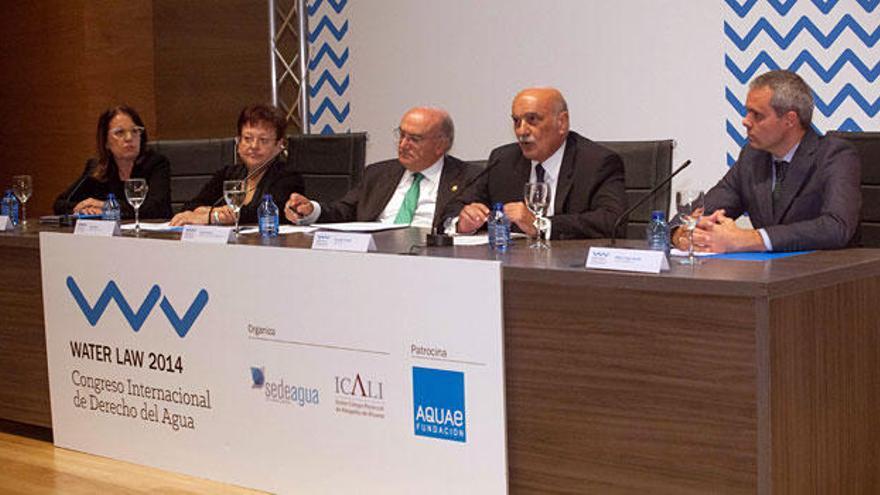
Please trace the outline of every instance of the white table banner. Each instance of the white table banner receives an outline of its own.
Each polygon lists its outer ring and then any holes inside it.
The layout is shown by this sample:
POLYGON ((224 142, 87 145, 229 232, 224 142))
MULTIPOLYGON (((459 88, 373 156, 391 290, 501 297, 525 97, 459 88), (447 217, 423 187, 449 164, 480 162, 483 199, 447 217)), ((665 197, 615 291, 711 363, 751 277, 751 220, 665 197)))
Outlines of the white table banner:
POLYGON ((87 237, 41 232, 41 260, 54 440, 58 446, 253 488, 288 493, 505 493, 506 465, 501 293, 501 270, 498 262, 175 242, 148 239, 87 237))

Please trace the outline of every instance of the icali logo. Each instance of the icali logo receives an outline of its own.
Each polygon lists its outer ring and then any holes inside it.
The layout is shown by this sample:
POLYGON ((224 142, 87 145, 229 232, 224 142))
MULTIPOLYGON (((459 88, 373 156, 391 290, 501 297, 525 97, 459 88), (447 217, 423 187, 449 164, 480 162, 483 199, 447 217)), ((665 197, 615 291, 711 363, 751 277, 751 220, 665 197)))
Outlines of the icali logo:
MULTIPOLYGON (((67 276, 67 286, 71 294, 91 326, 96 326, 106 309, 110 301, 114 300, 125 318, 135 332, 138 332, 161 296, 161 291, 158 285, 153 285, 138 309, 134 311, 113 280, 109 281, 93 307, 88 302, 72 276, 67 276)), ((181 318, 167 298, 163 296, 159 306, 176 332, 181 338, 185 337, 208 302, 208 294, 205 289, 201 289, 192 303, 181 318)))
POLYGON ((413 367, 413 395, 415 435, 437 438, 461 442, 466 442, 466 425, 464 383, 464 374, 461 372, 417 367, 413 367))

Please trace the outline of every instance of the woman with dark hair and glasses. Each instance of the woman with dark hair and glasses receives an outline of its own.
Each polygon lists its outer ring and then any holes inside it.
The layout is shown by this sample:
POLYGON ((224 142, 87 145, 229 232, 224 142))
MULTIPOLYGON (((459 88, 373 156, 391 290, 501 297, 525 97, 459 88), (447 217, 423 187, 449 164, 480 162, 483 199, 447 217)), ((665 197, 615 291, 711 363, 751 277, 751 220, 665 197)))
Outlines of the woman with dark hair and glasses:
POLYGON ((235 216, 231 208, 224 204, 223 182, 230 180, 243 180, 246 193, 240 212, 240 223, 256 223, 258 209, 264 194, 271 194, 277 206, 281 208, 288 197, 295 192, 301 193, 304 189, 304 182, 301 175, 290 169, 283 154, 287 121, 283 113, 274 106, 255 104, 244 108, 239 116, 237 124, 237 152, 242 164, 226 166, 217 171, 195 198, 185 203, 183 210, 172 218, 171 225, 201 224, 235 224, 235 216))
POLYGON ((126 106, 117 106, 102 113, 98 120, 96 138, 97 158, 89 159, 81 176, 56 199, 54 207, 55 214, 100 214, 109 193, 114 193, 120 206, 122 218, 134 218, 134 209, 125 201, 124 182, 131 178, 142 178, 146 180, 149 189, 145 200, 140 208, 140 218, 167 218, 171 217, 170 192, 170 167, 168 159, 163 156, 146 149, 147 133, 141 118, 133 108, 126 106))

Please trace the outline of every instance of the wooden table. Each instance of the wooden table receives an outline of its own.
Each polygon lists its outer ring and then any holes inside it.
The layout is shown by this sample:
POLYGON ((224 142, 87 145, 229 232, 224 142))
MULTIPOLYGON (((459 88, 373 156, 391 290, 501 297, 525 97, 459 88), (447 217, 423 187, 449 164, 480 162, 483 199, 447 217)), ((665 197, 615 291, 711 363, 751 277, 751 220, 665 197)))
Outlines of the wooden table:
MULTIPOLYGON (((512 493, 880 493, 880 270, 880 249, 821 252, 764 262, 711 259, 696 267, 676 266, 659 276, 583 270, 588 241, 554 242, 550 252, 535 252, 517 240, 511 252, 497 257, 485 247, 423 248, 423 232, 411 229, 376 235, 380 252, 501 260, 503 264, 509 479, 512 493)), ((21 234, 0 234, 0 248, 4 254, 0 291, 0 418, 50 427, 37 232, 21 234)), ((265 241, 255 236, 242 237, 240 243, 308 247, 310 236, 291 235, 265 241)))

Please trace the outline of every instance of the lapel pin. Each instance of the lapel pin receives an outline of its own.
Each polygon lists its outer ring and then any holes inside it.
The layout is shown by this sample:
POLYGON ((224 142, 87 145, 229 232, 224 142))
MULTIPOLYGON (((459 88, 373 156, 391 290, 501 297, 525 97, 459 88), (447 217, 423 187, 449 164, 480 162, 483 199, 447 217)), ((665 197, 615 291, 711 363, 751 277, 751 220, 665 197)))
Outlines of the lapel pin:
POLYGON ((456 184, 451 186, 451 192, 456 192, 458 189, 458 185, 456 184))

